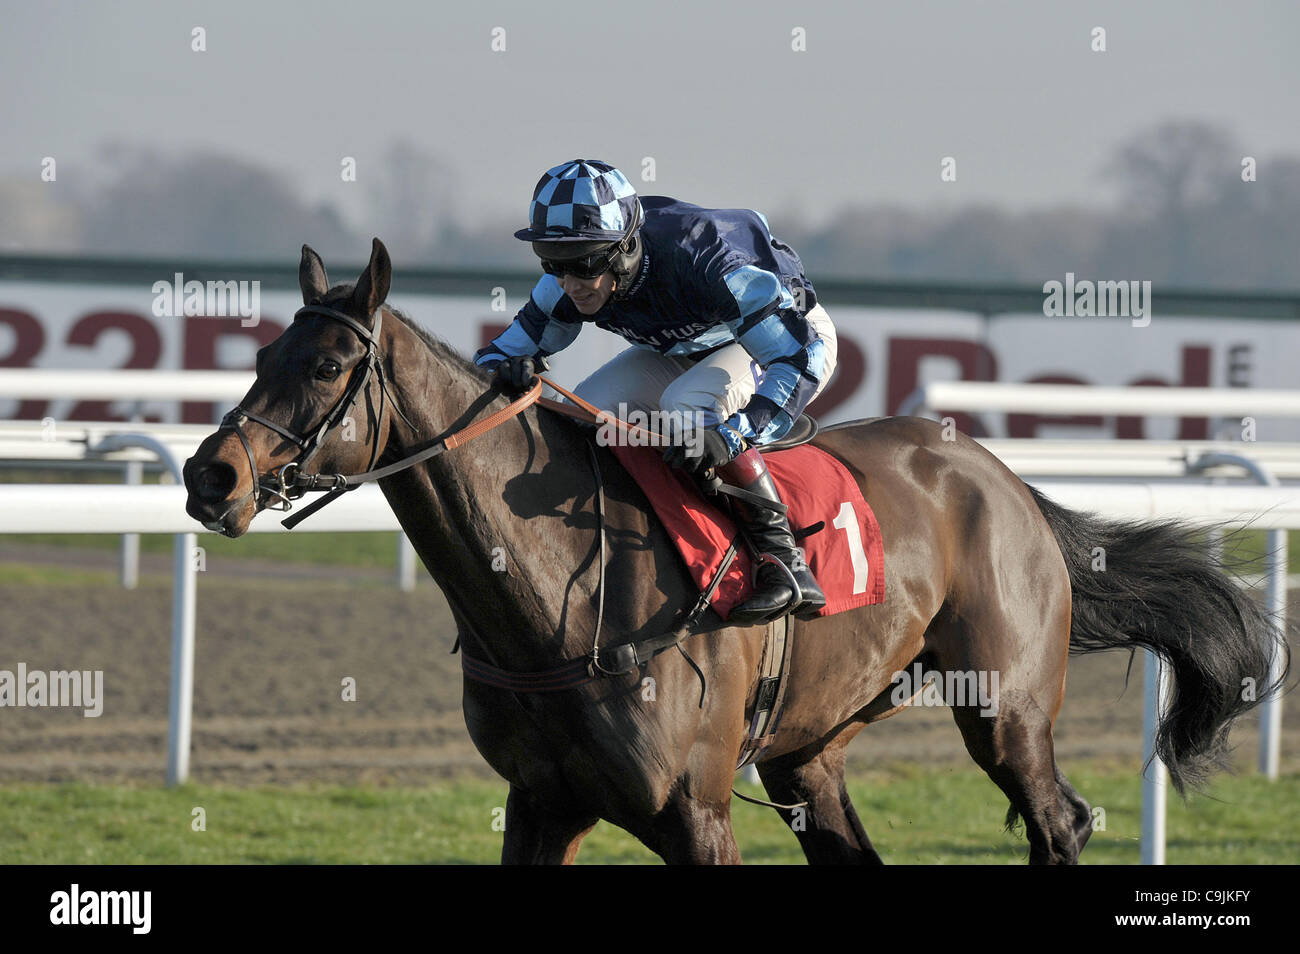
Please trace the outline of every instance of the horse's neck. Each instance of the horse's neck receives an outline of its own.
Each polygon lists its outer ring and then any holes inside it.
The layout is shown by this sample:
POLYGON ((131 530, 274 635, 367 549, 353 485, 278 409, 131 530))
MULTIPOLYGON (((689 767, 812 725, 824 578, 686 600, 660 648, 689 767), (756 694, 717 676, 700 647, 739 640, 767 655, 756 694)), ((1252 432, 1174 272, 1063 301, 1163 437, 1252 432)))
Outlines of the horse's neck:
MULTIPOLYGON (((585 615, 557 598, 592 544, 590 531, 580 541, 557 508, 573 509, 574 486, 588 488, 592 479, 577 472, 587 461, 579 440, 552 434, 551 439, 567 446, 550 446, 529 410, 454 450, 381 482, 382 489, 412 543, 455 611, 467 649, 509 668, 535 668, 566 652, 566 630, 584 629, 585 615), (535 500, 547 519, 534 519, 517 512, 521 495, 535 500), (570 550, 552 537, 566 529, 572 542, 572 557, 555 557, 570 550), (543 559, 563 560, 565 565, 544 565, 543 559), (510 503, 503 495, 511 484, 510 503)), ((384 460, 396 460, 419 449, 448 428, 468 425, 467 412, 476 406, 478 420, 500 407, 500 400, 484 401, 485 381, 452 356, 440 355, 403 325, 389 344, 387 371, 396 402, 414 429, 392 414, 384 460)), ((580 596, 596 579, 593 571, 569 597, 580 596)))

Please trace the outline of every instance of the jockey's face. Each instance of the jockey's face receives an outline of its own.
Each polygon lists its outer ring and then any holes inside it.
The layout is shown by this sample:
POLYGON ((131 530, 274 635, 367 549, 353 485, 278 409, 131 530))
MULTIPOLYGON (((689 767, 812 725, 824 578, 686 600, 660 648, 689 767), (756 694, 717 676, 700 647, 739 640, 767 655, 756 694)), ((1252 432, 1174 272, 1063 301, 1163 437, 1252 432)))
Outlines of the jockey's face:
POLYGON ((573 302, 579 313, 589 316, 593 315, 603 307, 615 291, 616 280, 612 271, 607 271, 593 279, 582 279, 568 273, 559 279, 562 290, 573 302))

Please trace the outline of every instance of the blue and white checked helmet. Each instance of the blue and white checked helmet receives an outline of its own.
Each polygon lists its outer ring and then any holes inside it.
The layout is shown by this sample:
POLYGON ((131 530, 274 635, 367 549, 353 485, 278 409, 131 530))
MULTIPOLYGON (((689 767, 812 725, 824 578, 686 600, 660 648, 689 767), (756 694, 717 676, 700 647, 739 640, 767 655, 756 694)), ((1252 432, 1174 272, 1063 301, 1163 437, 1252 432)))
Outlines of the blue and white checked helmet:
POLYGON ((634 189, 624 175, 610 164, 599 160, 575 159, 548 170, 537 183, 529 209, 530 227, 516 232, 515 238, 532 242, 607 242, 624 240, 640 221, 642 210, 634 189))

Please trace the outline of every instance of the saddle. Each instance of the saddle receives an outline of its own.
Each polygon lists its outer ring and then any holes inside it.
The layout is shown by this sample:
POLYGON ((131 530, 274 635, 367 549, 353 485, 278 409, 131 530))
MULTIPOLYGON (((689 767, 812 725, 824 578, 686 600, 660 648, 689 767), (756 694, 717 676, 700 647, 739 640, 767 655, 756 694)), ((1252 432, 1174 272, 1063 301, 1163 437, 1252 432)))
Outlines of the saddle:
POLYGON ((820 426, 816 420, 807 414, 801 414, 786 435, 774 442, 756 446, 760 453, 766 453, 784 450, 799 446, 812 440, 820 432, 820 426))

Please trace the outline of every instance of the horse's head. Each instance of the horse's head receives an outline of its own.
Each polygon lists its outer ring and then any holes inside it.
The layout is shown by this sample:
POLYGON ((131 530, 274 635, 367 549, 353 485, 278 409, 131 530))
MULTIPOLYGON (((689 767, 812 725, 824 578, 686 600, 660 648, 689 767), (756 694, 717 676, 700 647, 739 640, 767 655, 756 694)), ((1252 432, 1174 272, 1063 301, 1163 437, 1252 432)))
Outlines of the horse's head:
POLYGON ((188 495, 186 512, 209 528, 235 538, 246 532, 253 517, 262 509, 287 509, 289 499, 302 494, 293 482, 301 473, 359 473, 372 465, 382 451, 386 436, 382 358, 378 350, 381 310, 390 288, 391 262, 383 244, 375 238, 370 262, 355 284, 330 287, 322 260, 310 247, 303 247, 299 276, 304 305, 283 335, 257 353, 255 382, 242 401, 184 465, 184 480, 188 495))

